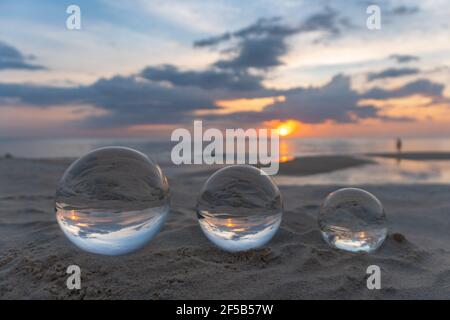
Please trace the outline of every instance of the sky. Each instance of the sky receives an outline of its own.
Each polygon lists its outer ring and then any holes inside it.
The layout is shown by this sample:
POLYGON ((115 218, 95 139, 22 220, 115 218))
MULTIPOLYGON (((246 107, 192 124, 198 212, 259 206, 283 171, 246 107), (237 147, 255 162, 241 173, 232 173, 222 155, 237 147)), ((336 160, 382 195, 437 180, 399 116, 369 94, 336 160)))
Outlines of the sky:
POLYGON ((203 120, 204 127, 229 128, 274 128, 285 126, 291 137, 449 137, 450 132, 450 3, 446 0, 373 1, 363 0, 343 1, 268 0, 248 1, 226 0, 205 1, 201 0, 64 1, 0 0, 0 137, 167 137, 174 128, 191 127, 194 120, 203 120), (66 28, 67 7, 74 4, 81 8, 81 30, 70 30, 66 28), (381 8, 381 30, 371 30, 366 27, 367 7, 374 4, 381 8))

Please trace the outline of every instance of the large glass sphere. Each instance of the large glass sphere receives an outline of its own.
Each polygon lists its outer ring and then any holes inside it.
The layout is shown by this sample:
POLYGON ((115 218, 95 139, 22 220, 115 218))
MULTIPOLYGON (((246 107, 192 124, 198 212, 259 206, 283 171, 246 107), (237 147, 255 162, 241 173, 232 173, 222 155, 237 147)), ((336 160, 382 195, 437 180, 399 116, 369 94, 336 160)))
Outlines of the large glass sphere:
POLYGON ((107 255, 116 255, 129 253, 143 246, 153 238, 161 228, 169 211, 169 189, 167 180, 158 166, 145 155, 132 149, 121 147, 106 147, 91 152, 77 160, 66 170, 59 183, 56 193, 56 218, 61 228, 70 241, 82 249, 89 252, 107 255))
POLYGON ((344 188, 331 193, 327 197, 321 207, 318 219, 319 227, 325 241, 333 247, 351 252, 372 252, 378 248, 383 242, 387 236, 386 215, 382 203, 372 194, 361 189, 353 188, 344 188))
POLYGON ((246 165, 236 165, 223 168, 214 173, 205 183, 198 199, 197 211, 199 224, 207 238, 221 249, 232 252, 248 250, 260 247, 267 243, 276 233, 281 223, 283 208, 281 196, 277 187, 267 175, 260 169, 246 165))

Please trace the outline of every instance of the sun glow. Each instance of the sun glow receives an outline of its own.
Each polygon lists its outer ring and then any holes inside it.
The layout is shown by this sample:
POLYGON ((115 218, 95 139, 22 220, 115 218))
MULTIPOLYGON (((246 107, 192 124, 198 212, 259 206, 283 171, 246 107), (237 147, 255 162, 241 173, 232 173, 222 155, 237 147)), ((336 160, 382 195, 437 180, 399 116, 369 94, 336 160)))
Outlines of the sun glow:
POLYGON ((76 213, 75 210, 70 210, 70 219, 74 221, 80 220, 79 219, 79 218, 76 213))
POLYGON ((286 137, 294 134, 297 133, 299 125, 297 121, 291 120, 287 120, 289 121, 282 122, 277 125, 276 126, 275 128, 277 129, 278 133, 281 137, 286 137))
POLYGON ((280 136, 287 136, 289 133, 289 128, 285 127, 286 126, 282 126, 278 128, 278 132, 280 136))
POLYGON ((232 219, 228 218, 227 221, 226 226, 232 228, 230 227, 234 227, 236 225, 234 224, 232 219))

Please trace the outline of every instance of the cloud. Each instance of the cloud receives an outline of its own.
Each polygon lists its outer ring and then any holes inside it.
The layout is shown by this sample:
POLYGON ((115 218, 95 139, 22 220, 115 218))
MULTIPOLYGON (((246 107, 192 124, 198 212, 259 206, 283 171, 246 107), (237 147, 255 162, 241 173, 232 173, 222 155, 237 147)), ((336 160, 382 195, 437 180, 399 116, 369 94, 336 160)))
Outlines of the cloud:
POLYGON ((416 68, 389 68, 378 72, 373 72, 368 74, 368 80, 371 81, 379 79, 394 78, 410 75, 419 74, 420 70, 416 68))
POLYGON ((395 62, 401 63, 405 63, 414 61, 418 61, 419 59, 419 57, 413 55, 397 54, 393 54, 389 56, 389 59, 393 59, 397 61, 395 62))
POLYGON ((244 70, 249 68, 262 69, 267 69, 281 65, 282 63, 280 58, 287 53, 287 46, 283 37, 266 37, 262 38, 248 39, 243 41, 238 50, 239 51, 235 58, 222 60, 215 63, 216 66, 222 69, 237 70, 235 71, 244 70))
POLYGON ((362 95, 362 98, 371 99, 384 99, 397 98, 409 96, 418 94, 421 95, 436 98, 442 98, 445 86, 442 84, 433 82, 427 79, 418 79, 418 80, 411 82, 399 87, 392 89, 383 89, 377 87, 369 90, 362 95))
POLYGON ((230 57, 217 61, 214 65, 219 68, 231 70, 235 72, 240 72, 245 71, 250 68, 260 69, 265 70, 282 64, 280 58, 287 53, 287 46, 285 42, 287 37, 299 32, 298 28, 291 27, 281 24, 280 18, 271 18, 269 19, 260 19, 255 23, 247 27, 232 33, 227 33, 211 38, 195 42, 194 46, 198 47, 213 46, 224 42, 231 43, 231 47, 226 50, 230 57))
POLYGON ((81 104, 86 103, 87 97, 91 95, 89 88, 85 87, 69 87, 71 88, 63 87, 43 86, 28 84, 16 84, 0 83, 0 98, 13 100, 18 98, 22 104, 25 104, 40 107, 45 107, 72 104, 81 104))
POLYGON ((190 88, 187 90, 181 87, 169 87, 140 79, 136 77, 123 77, 117 76, 112 78, 99 80, 88 88, 93 92, 88 102, 111 112, 108 116, 100 116, 92 119, 91 123, 108 126, 113 125, 141 124, 146 123, 178 123, 184 121, 194 110, 217 109, 208 91, 200 88, 190 88))
POLYGON ((341 17, 337 11, 327 6, 324 11, 310 16, 305 21, 299 28, 300 32, 323 31, 329 34, 336 36, 340 34, 342 30, 353 28, 350 22, 346 17, 341 17))
POLYGON ((212 37, 194 42, 194 47, 212 47, 221 44, 225 44, 232 45, 225 52, 230 56, 217 62, 213 65, 222 69, 234 70, 236 72, 251 69, 265 70, 282 64, 281 57, 287 53, 288 47, 286 43, 286 39, 291 36, 297 34, 320 31, 329 37, 330 35, 337 36, 341 33, 341 29, 348 28, 351 26, 348 20, 340 16, 336 11, 329 7, 325 7, 323 11, 310 16, 303 22, 295 26, 285 25, 280 17, 276 17, 260 19, 253 24, 247 27, 234 32, 227 32, 218 36, 212 37))
POLYGON ((209 96, 208 91, 197 88, 186 90, 182 88, 173 88, 142 80, 136 77, 127 77, 117 76, 107 79, 101 79, 89 86, 82 86, 69 88, 20 84, 0 84, 0 98, 7 99, 16 99, 19 105, 42 107, 73 105, 91 105, 109 112, 86 120, 85 124, 89 126, 108 126, 149 123, 176 123, 184 120, 186 115, 196 110, 211 109, 216 109, 214 102, 209 96))
POLYGON ((419 7, 415 6, 410 6, 400 5, 402 6, 398 6, 392 9, 390 13, 396 15, 409 15, 417 13, 420 11, 419 7))
POLYGON ((377 117, 377 109, 371 105, 358 106, 359 97, 358 93, 351 88, 349 77, 344 75, 335 75, 330 82, 320 87, 298 88, 282 92, 285 97, 284 102, 278 102, 265 108, 262 112, 256 113, 237 113, 229 116, 239 119, 245 118, 252 119, 257 119, 260 121, 276 119, 282 120, 291 119, 296 119, 304 123, 320 123, 329 120, 336 122, 343 123, 355 122, 362 118, 377 117))
POLYGON ((180 71, 176 66, 170 65, 162 65, 164 66, 148 67, 141 72, 141 76, 149 80, 156 81, 165 81, 175 86, 186 86, 199 87, 205 89, 226 89, 236 91, 245 91, 261 89, 262 87, 261 83, 262 77, 243 72, 238 73, 212 68, 202 71, 180 71))
MULTIPOLYGON (((339 74, 331 79, 327 84, 318 87, 298 88, 278 92, 279 95, 284 95, 284 100, 268 106, 259 112, 238 112, 220 117, 228 120, 254 123, 259 121, 296 119, 304 123, 315 124, 330 121, 341 123, 354 123, 366 118, 379 119, 385 121, 413 121, 408 117, 392 117, 381 114, 379 107, 373 105, 360 103, 366 99, 375 99, 380 100, 405 97, 419 94, 430 97, 437 103, 449 100, 443 95, 444 85, 425 79, 410 82, 400 87, 392 89, 386 89, 376 88, 360 93, 351 88, 350 76, 339 74)), ((212 115, 209 119, 216 119, 212 115)))
MULTIPOLYGON (((404 97, 419 94, 431 97, 436 101, 443 98, 444 85, 424 79, 417 80, 393 89, 376 88, 360 93, 352 88, 349 75, 335 75, 326 85, 315 87, 301 87, 288 90, 275 90, 269 91, 263 88, 254 92, 250 97, 261 96, 270 92, 273 96, 283 96, 283 98, 257 112, 238 112, 227 114, 211 114, 199 117, 196 111, 203 110, 220 110, 216 103, 223 93, 200 87, 168 86, 135 76, 124 77, 120 76, 99 80, 92 85, 69 88, 44 86, 36 86, 24 84, 0 84, 0 107, 2 99, 17 100, 19 105, 42 107, 72 105, 90 105, 106 111, 77 122, 78 126, 91 128, 106 127, 118 127, 139 124, 174 124, 201 118, 210 120, 231 121, 241 124, 277 119, 296 119, 304 123, 321 123, 327 121, 342 123, 352 123, 368 118, 398 121, 404 121, 409 119, 382 116, 379 112, 379 108, 369 104, 361 105, 360 101, 364 99, 386 99, 404 97)), ((229 92, 228 99, 236 98, 235 92, 229 92)))
POLYGON ((253 24, 234 32, 227 32, 221 35, 212 37, 205 39, 199 40, 194 42, 194 47, 205 47, 214 46, 219 44, 223 42, 227 42, 233 39, 246 39, 250 37, 264 37, 277 36, 282 37, 296 33, 296 28, 291 27, 281 24, 282 19, 279 17, 273 17, 271 18, 263 18, 259 19, 253 24))
POLYGON ((41 70, 46 68, 38 65, 31 64, 26 61, 31 60, 35 58, 32 56, 24 56, 20 51, 13 47, 5 43, 0 41, 0 70, 12 69, 35 70, 41 70))
POLYGON ((337 11, 329 7, 325 7, 323 11, 310 16, 297 26, 289 26, 282 23, 281 17, 263 18, 259 19, 253 24, 234 32, 227 32, 221 35, 193 42, 195 47, 206 47, 218 45, 223 42, 227 42, 233 39, 247 39, 253 37, 284 37, 303 32, 322 31, 334 34, 339 34, 342 27, 349 27, 350 25, 347 19, 340 17, 337 11))
POLYGON ((348 22, 337 14, 333 9, 326 7, 324 11, 314 14, 297 26, 285 25, 280 17, 263 18, 248 26, 234 32, 229 32, 213 37, 194 42, 194 46, 198 48, 213 47, 225 42, 229 47, 225 50, 227 57, 217 61, 204 70, 191 70, 183 71, 172 65, 154 66, 148 67, 142 71, 141 76, 152 81, 164 81, 176 86, 189 86, 207 89, 217 89, 235 91, 263 90, 262 84, 263 78, 261 74, 256 74, 250 70, 254 69, 264 72, 271 68, 278 66, 282 64, 281 58, 289 51, 286 42, 287 37, 301 32, 323 31, 329 34, 339 35, 341 26, 349 26, 348 22))
MULTIPOLYGON (((297 88, 285 91, 277 92, 284 95, 284 99, 268 106, 259 112, 239 112, 222 116, 222 120, 249 122, 251 123, 270 120, 284 120, 293 119, 301 121, 303 123, 315 124, 330 121, 338 123, 354 123, 367 118, 376 118, 391 121, 405 121, 410 119, 402 117, 395 118, 380 115, 377 107, 370 105, 360 105, 361 96, 358 92, 351 88, 350 76, 339 74, 332 78, 330 82, 322 86, 305 88, 297 88)), ((216 120, 216 116, 210 116, 209 119, 216 120)))

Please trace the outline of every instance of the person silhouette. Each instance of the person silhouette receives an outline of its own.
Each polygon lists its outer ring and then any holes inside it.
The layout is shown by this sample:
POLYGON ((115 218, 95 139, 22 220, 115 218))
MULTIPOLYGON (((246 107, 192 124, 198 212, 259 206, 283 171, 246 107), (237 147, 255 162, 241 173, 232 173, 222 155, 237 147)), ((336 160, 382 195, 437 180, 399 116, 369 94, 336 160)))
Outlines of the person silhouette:
POLYGON ((397 138, 396 143, 397 154, 398 153, 400 155, 402 151, 402 142, 401 138, 397 138))
POLYGON ((396 141, 397 157, 397 162, 399 165, 401 161, 402 151, 402 142, 401 138, 397 138, 396 141))

